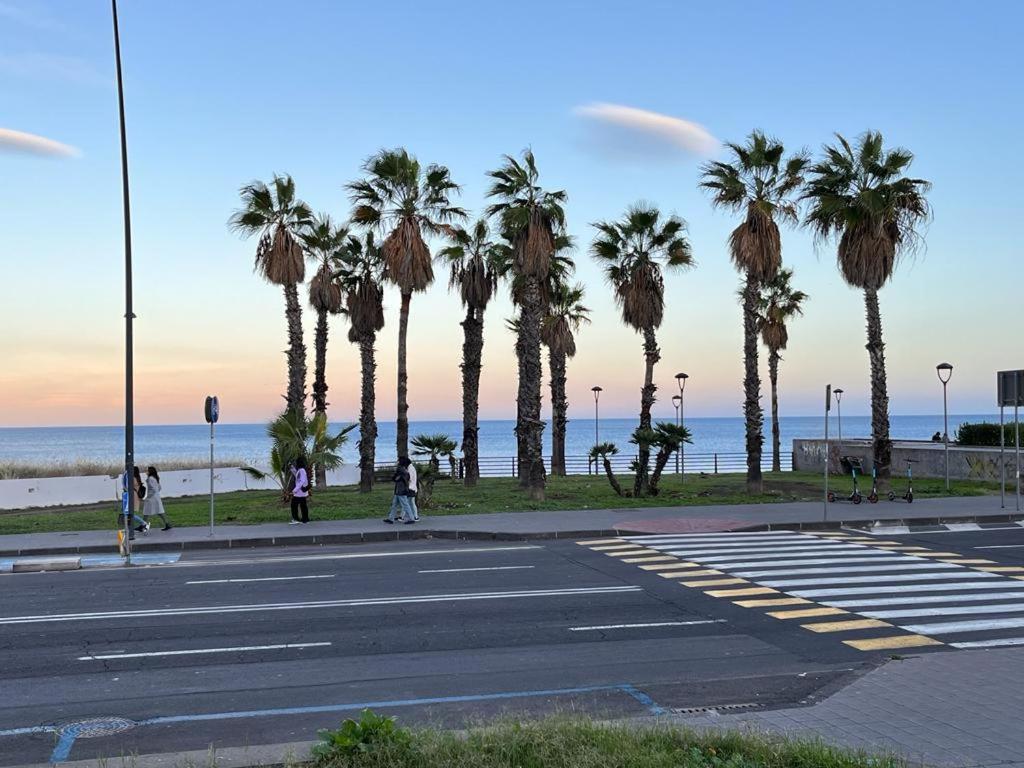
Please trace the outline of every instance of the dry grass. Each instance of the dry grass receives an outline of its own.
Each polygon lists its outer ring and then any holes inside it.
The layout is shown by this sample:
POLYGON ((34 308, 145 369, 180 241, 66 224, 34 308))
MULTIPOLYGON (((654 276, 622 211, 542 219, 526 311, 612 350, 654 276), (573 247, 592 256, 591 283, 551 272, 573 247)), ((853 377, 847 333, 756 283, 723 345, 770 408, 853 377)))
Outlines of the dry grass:
MULTIPOLYGON (((23 462, 0 461, 0 480, 49 478, 58 477, 105 476, 115 477, 121 473, 123 466, 120 462, 111 462, 79 459, 70 461, 56 461, 36 464, 23 462)), ((169 459, 157 462, 157 466, 160 472, 179 470, 202 469, 209 467, 208 459, 169 459)), ((215 460, 215 467, 235 467, 244 466, 246 462, 236 459, 215 460)))

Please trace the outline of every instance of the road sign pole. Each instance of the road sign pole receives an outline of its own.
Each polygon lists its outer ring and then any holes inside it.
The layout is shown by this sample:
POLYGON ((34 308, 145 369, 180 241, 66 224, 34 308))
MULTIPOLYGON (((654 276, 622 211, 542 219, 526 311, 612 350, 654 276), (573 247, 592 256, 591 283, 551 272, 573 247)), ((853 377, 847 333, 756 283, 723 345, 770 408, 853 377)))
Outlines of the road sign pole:
MULTIPOLYGON (((1015 447, 1015 458, 1016 500, 1016 511, 1019 512, 1021 507, 1021 467, 1020 444, 1019 405, 1014 405, 1015 447)), ((1020 396, 1021 392, 1018 392, 1018 403, 1020 396)))
POLYGON ((1005 477, 1006 473, 1005 454, 1005 422, 1004 418, 1005 408, 1001 403, 1000 408, 1000 459, 999 457, 1000 474, 1001 508, 1005 510, 1005 477))
POLYGON ((210 424, 210 534, 211 538, 214 534, 214 507, 215 503, 214 498, 214 454, 215 426, 212 421, 210 424))

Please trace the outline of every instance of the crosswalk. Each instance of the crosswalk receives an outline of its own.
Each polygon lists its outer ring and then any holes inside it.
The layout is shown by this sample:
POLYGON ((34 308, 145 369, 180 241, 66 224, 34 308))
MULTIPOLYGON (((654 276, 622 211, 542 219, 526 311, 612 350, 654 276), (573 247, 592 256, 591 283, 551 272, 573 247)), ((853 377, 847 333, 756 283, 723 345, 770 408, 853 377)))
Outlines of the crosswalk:
POLYGON ((619 537, 579 544, 717 598, 725 598, 746 609, 764 609, 771 618, 796 622, 803 628, 819 634, 833 634, 850 647, 866 651, 943 645, 961 649, 1024 646, 1024 566, 1005 566, 989 560, 843 532, 822 533, 773 531, 619 537))

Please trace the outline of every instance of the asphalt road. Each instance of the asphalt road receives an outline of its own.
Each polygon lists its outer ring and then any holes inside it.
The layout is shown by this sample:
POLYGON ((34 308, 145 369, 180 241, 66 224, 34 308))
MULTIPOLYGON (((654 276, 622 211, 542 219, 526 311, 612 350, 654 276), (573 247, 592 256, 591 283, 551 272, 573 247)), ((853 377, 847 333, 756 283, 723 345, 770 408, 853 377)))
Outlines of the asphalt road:
MULTIPOLYGON (((570 710, 606 717, 643 715, 683 708, 731 704, 766 708, 814 701, 890 657, 892 646, 874 647, 877 628, 821 631, 754 605, 763 600, 787 601, 832 613, 782 587, 765 587, 762 573, 739 561, 775 559, 779 568, 834 544, 843 555, 864 548, 889 563, 895 555, 882 540, 1016 566, 1024 561, 1024 529, 902 535, 858 543, 794 534, 659 537, 582 546, 571 541, 496 544, 423 541, 310 550, 209 551, 169 565, 0 576, 0 765, 145 753, 306 740, 366 706, 409 722, 456 726, 508 712, 531 715, 570 710), (698 580, 671 575, 677 561, 698 580), (865 651, 844 640, 869 635, 865 651), (722 565, 724 551, 738 561, 722 565)), ((910 652, 949 651, 950 645, 910 645, 910 652)))

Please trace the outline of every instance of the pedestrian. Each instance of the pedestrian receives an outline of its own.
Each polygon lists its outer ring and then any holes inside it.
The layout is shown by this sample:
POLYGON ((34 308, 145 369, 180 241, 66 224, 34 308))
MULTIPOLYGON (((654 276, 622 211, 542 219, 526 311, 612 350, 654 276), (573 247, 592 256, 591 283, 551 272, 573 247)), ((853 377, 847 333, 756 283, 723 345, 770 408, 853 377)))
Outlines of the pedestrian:
POLYGON ((398 516, 400 515, 406 525, 416 522, 409 496, 410 469, 411 463, 408 457, 400 457, 392 477, 394 484, 394 493, 390 509, 384 523, 393 524, 398 516))
POLYGON ((308 500, 310 489, 306 458, 301 456, 295 460, 290 470, 291 480, 291 488, 290 492, 291 502, 291 518, 290 525, 303 524, 309 524, 308 500), (301 520, 299 515, 301 510, 301 520))
POLYGON ((143 520, 148 524, 148 518, 152 516, 159 516, 164 524, 163 531, 169 531, 173 527, 167 519, 162 501, 160 479, 157 469, 153 466, 149 466, 147 470, 146 487, 146 492, 143 507, 143 520))
POLYGON ((147 489, 142 479, 140 471, 138 466, 133 466, 133 503, 131 527, 136 531, 142 533, 148 533, 150 526, 144 519, 139 517, 141 510, 143 501, 147 493, 147 489))
POLYGON ((415 464, 411 462, 408 467, 409 477, 409 488, 407 494, 412 515, 412 520, 419 521, 419 514, 416 499, 418 492, 418 473, 415 464))

